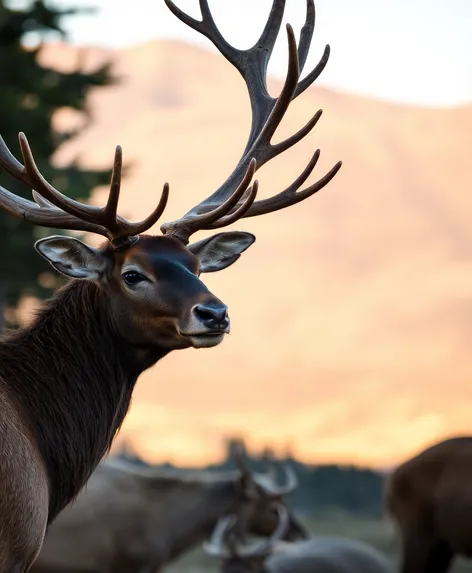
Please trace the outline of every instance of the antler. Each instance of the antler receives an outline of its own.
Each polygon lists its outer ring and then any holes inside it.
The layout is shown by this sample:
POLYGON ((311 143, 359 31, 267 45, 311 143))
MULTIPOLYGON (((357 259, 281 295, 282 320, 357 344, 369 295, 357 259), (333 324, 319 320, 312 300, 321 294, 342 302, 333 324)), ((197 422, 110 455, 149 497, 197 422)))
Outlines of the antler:
POLYGON ((278 515, 278 523, 277 527, 271 536, 262 542, 244 543, 239 542, 232 533, 237 523, 237 517, 234 515, 230 515, 220 518, 213 532, 210 542, 204 542, 204 548, 207 553, 213 556, 223 558, 233 557, 246 558, 264 558, 272 551, 274 544, 282 538, 287 531, 289 523, 289 514, 287 508, 282 504, 277 504, 276 508, 278 515))
POLYGON ((308 88, 322 72, 329 58, 330 49, 327 45, 319 62, 305 78, 299 81, 310 48, 315 22, 315 9, 313 0, 306 0, 306 19, 301 31, 298 49, 292 27, 287 23, 288 50, 289 54, 287 76, 282 90, 278 98, 270 97, 267 87, 267 68, 282 21, 286 0, 273 0, 271 11, 262 34, 251 49, 239 50, 229 44, 220 33, 211 14, 207 0, 199 0, 202 17, 200 22, 184 12, 174 4, 173 0, 164 0, 167 6, 177 18, 212 41, 225 58, 240 72, 246 84, 252 109, 252 121, 250 135, 242 156, 233 172, 215 192, 192 209, 180 219, 173 222, 164 223, 161 227, 162 233, 175 235, 187 244, 190 235, 200 229, 213 229, 231 224, 238 219, 272 212, 295 204, 311 196, 331 181, 341 167, 340 161, 317 182, 299 191, 317 164, 321 150, 316 151, 306 167, 296 180, 284 190, 270 198, 256 201, 257 180, 248 188, 253 173, 263 165, 297 143, 313 129, 323 113, 320 109, 298 132, 279 143, 271 145, 271 140, 291 102, 308 88))
MULTIPOLYGON (((275 468, 272 464, 266 473, 251 473, 247 467, 244 460, 242 448, 237 448, 233 454, 236 465, 240 473, 251 485, 254 489, 254 495, 258 496, 261 494, 266 497, 278 499, 289 494, 298 487, 298 479, 292 467, 287 464, 283 464, 283 469, 286 476, 286 483, 282 485, 277 484, 276 479, 275 468)), ((247 493, 249 493, 249 488, 247 493)))
POLYGON ((0 207, 11 214, 41 226, 87 231, 106 236, 117 248, 136 241, 136 236, 144 232, 157 222, 164 210, 168 199, 169 187, 166 182, 158 206, 145 220, 134 224, 117 215, 117 210, 121 184, 122 162, 122 151, 120 146, 116 147, 109 195, 106 206, 102 208, 83 204, 64 195, 47 182, 36 166, 30 146, 24 133, 19 133, 20 148, 24 162, 23 166, 13 155, 0 135, 0 172, 2 168, 19 181, 32 188, 33 197, 36 203, 18 196, 0 186, 0 207))
POLYGON ((298 484, 298 480, 292 467, 284 463, 283 467, 287 478, 286 484, 281 486, 276 483, 271 474, 253 474, 252 478, 257 487, 263 491, 265 495, 272 497, 281 497, 287 495, 297 488, 298 484))

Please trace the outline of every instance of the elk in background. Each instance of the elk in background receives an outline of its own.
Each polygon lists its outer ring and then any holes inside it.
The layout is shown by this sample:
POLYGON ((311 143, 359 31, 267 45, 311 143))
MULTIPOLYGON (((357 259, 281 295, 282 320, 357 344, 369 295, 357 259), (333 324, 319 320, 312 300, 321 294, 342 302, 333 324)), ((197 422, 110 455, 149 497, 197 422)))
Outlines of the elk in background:
POLYGON ((317 67, 300 82, 299 77, 307 56, 315 24, 313 1, 307 1, 307 17, 298 48, 292 28, 287 26, 289 56, 288 73, 281 93, 276 100, 267 93, 266 69, 281 23, 285 0, 275 0, 262 35, 251 50, 237 50, 227 43, 216 28, 206 0, 200 0, 202 22, 192 19, 167 0, 167 6, 186 23, 209 37, 246 80, 253 116, 248 143, 236 168, 219 189, 177 221, 161 224, 162 236, 143 235, 163 214, 170 190, 166 183, 156 209, 142 222, 132 223, 117 214, 121 178, 122 154, 117 146, 107 206, 100 208, 73 201, 46 181, 38 170, 24 133, 19 136, 23 164, 17 160, 0 137, 0 169, 33 190, 34 202, 15 195, 0 186, 0 208, 39 226, 93 232, 108 239, 100 248, 92 248, 74 237, 52 236, 36 241, 35 248, 55 269, 72 280, 41 308, 32 323, 0 340, 0 573, 20 573, 28 571, 40 550, 47 524, 78 494, 109 447, 126 414, 138 376, 174 349, 211 347, 221 343, 231 327, 226 306, 206 288, 199 277, 202 273, 218 271, 232 265, 255 240, 252 234, 234 231, 218 233, 189 245, 189 238, 200 230, 220 229, 242 218, 269 213, 304 200, 323 188, 339 170, 340 162, 317 182, 298 191, 315 167, 319 154, 318 150, 300 176, 288 188, 270 198, 255 201, 259 184, 251 179, 258 168, 301 140, 317 124, 321 111, 294 135, 274 145, 270 141, 293 99, 299 95, 319 76, 327 61, 328 49, 317 67))
POLYGON ((302 573, 306 572, 321 573, 392 573, 392 566, 384 555, 365 543, 351 539, 338 537, 324 537, 318 536, 298 541, 282 541, 290 522, 290 516, 285 506, 277 504, 279 523, 271 537, 263 541, 243 544, 233 532, 239 518, 235 514, 220 518, 209 543, 205 543, 204 547, 207 553, 222 560, 220 568, 221 573, 302 573))
POLYGON ((436 444, 426 449, 401 465, 393 472, 388 481, 386 495, 386 508, 398 528, 402 546, 401 573, 445 573, 451 569, 454 554, 472 558, 472 437, 455 437, 436 444))
MULTIPOLYGON (((209 536, 221 516, 235 512, 253 534, 269 536, 277 526, 277 514, 273 506, 298 485, 291 466, 286 467, 287 483, 280 487, 270 474, 252 474, 240 465, 240 471, 193 472, 187 475, 181 472, 139 467, 115 458, 110 458, 100 464, 75 502, 63 510, 48 530, 42 549, 31 570, 36 573, 73 573, 84 571, 91 573, 155 573, 209 536)), ((304 539, 309 535, 295 517, 290 513, 284 539, 304 539)))

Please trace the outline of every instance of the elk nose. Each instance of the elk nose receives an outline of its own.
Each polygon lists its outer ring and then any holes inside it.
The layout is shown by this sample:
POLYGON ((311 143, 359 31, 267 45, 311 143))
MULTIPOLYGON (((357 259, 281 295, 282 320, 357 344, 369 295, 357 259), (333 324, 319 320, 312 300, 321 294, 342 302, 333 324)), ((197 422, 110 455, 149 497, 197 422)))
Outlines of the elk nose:
POLYGON ((223 304, 219 302, 212 303, 208 303, 196 305, 193 309, 194 314, 205 327, 212 329, 224 330, 228 328, 230 322, 228 314, 228 308, 223 304))

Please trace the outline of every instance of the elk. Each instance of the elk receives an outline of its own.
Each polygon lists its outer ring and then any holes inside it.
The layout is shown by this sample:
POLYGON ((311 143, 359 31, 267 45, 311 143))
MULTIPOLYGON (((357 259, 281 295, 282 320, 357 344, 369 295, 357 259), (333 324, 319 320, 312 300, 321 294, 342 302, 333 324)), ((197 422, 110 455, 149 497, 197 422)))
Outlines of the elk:
POLYGON ((455 555, 460 555, 472 559, 472 437, 464 436, 447 439, 426 449, 397 467, 388 479, 386 490, 385 504, 388 513, 398 528, 402 549, 401 573, 445 573, 450 570, 455 555))
MULTIPOLYGON (((244 466, 235 471, 193 472, 187 475, 181 472, 138 467, 115 458, 111 458, 101 463, 75 501, 63 510, 48 530, 42 549, 31 570, 35 573, 76 573, 82 571, 93 573, 155 573, 209 536, 220 517, 228 513, 236 512, 254 534, 267 536, 272 533, 278 523, 274 505, 297 486, 297 480, 290 466, 286 467, 287 483, 279 486, 270 474, 251 474, 244 466)), ((285 539, 304 539, 309 534, 291 513, 285 539)))
POLYGON ((156 209, 141 222, 130 222, 117 214, 121 182, 122 150, 116 147, 108 201, 102 209, 70 199, 46 181, 38 169, 25 134, 18 134, 23 164, 12 153, 0 137, 0 169, 33 190, 33 202, 0 187, 0 208, 33 224, 58 229, 92 232, 107 239, 98 249, 70 236, 52 236, 38 240, 34 247, 58 272, 72 280, 43 305, 32 323, 3 338, 0 343, 0 573, 27 572, 40 550, 46 528, 64 507, 74 499, 107 451, 126 414, 137 377, 174 349, 215 347, 231 329, 227 307, 205 287, 199 275, 230 267, 255 240, 254 234, 234 231, 220 232, 190 244, 190 237, 198 231, 220 229, 243 218, 261 215, 291 206, 315 194, 334 178, 341 165, 340 161, 318 181, 300 190, 318 161, 319 149, 293 184, 274 196, 256 201, 258 182, 252 178, 257 169, 303 139, 319 121, 320 110, 297 133, 274 145, 270 142, 291 101, 309 87, 323 70, 329 55, 328 46, 315 69, 299 81, 312 39, 315 13, 312 0, 307 0, 307 12, 298 47, 291 27, 287 25, 289 61, 286 79, 279 96, 273 99, 267 92, 266 69, 281 24, 285 0, 274 0, 266 25, 255 46, 247 51, 231 47, 222 37, 211 15, 207 0, 200 0, 202 21, 195 20, 167 0, 166 4, 181 21, 210 38, 226 59, 240 71, 247 88, 253 112, 249 140, 236 167, 218 189, 176 221, 162 223, 160 236, 145 234, 163 215, 170 189, 166 182, 156 209))
POLYGON ((221 573, 295 573, 299 572, 328 573, 388 573, 392 571, 391 565, 384 555, 367 544, 353 539, 338 537, 323 537, 319 536, 297 541, 281 541, 289 525, 290 516, 285 506, 277 504, 279 522, 273 534, 263 542, 242 543, 236 535, 234 529, 237 524, 238 518, 234 513, 220 518, 213 532, 210 542, 203 545, 207 553, 222 560, 220 568, 221 573))

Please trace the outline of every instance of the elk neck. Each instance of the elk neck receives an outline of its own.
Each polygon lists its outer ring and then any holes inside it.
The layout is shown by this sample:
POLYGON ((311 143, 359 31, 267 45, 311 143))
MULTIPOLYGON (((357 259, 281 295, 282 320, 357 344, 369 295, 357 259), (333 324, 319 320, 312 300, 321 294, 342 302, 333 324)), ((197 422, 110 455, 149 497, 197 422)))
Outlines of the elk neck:
POLYGON ((165 355, 169 350, 134 348, 116 333, 110 313, 108 296, 96 285, 89 281, 73 280, 44 304, 31 324, 7 336, 0 341, 0 386, 17 402, 19 414, 35 438, 48 474, 50 495, 49 522, 75 497, 107 451, 128 410, 134 386, 139 375, 165 355))

